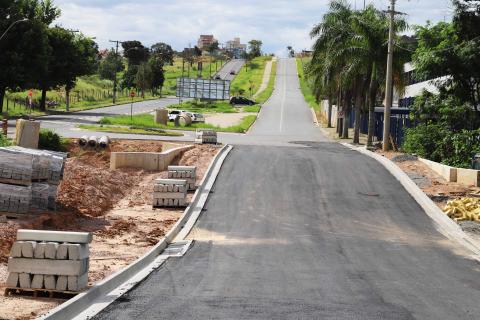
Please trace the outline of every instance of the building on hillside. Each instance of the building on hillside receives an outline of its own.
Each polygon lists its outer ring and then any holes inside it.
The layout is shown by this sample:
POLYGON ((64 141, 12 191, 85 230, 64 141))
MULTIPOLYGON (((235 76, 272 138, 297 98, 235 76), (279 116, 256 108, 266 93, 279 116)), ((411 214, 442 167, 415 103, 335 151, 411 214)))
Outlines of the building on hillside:
POLYGON ((198 48, 203 50, 204 49, 208 46, 214 43, 219 41, 215 39, 213 35, 200 35, 199 40, 198 38, 197 46, 198 48))
POLYGON ((235 37, 234 39, 226 42, 225 45, 225 50, 230 52, 232 53, 234 58, 238 59, 242 58, 245 52, 246 52, 247 46, 246 44, 242 44, 239 37, 235 37))

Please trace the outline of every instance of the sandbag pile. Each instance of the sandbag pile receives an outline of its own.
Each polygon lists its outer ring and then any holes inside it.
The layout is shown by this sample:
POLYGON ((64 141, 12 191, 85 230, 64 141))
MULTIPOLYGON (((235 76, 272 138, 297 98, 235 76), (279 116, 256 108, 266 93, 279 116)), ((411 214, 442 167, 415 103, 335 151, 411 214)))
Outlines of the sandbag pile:
POLYGON ((88 283, 89 257, 89 244, 92 240, 92 234, 83 232, 63 232, 57 231, 23 230, 21 229, 17 231, 17 240, 12 247, 8 264, 8 270, 7 287, 11 289, 17 289, 63 291, 78 292, 86 288, 88 283))
POLYGON ((14 146, 0 148, 0 212, 27 213, 31 208, 44 209, 55 209, 55 205, 58 186, 63 176, 65 161, 67 157, 67 153, 37 150, 14 146))
POLYGON ((452 200, 448 201, 446 205, 443 210, 449 217, 456 221, 476 221, 480 222, 480 199, 476 198, 460 198, 462 199, 452 200))
POLYGON ((217 132, 213 130, 207 129, 197 129, 195 142, 198 143, 203 144, 207 143, 212 144, 217 144, 217 132))
POLYGON ((188 190, 195 190, 196 180, 196 167, 194 166, 168 166, 168 178, 173 179, 185 179, 187 182, 187 186, 188 190))
POLYGON ((186 206, 187 200, 187 189, 188 189, 186 180, 170 179, 156 179, 154 182, 153 203, 153 207, 179 207, 186 206))

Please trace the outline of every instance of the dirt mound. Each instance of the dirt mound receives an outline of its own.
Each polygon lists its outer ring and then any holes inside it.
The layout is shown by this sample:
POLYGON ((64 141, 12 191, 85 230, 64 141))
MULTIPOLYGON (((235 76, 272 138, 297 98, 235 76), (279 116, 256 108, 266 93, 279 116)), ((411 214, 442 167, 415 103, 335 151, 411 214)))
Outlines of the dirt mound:
POLYGON ((95 235, 103 237, 112 238, 123 234, 127 232, 131 231, 137 227, 135 223, 131 221, 121 220, 115 222, 112 226, 105 230, 100 231, 95 235))

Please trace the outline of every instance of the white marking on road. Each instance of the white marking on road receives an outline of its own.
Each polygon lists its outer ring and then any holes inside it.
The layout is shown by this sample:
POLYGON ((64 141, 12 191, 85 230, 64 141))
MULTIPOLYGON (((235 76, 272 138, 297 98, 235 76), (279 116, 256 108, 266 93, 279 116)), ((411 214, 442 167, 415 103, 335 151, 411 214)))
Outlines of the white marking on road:
POLYGON ((285 104, 286 96, 286 60, 283 65, 283 77, 284 75, 283 82, 283 91, 281 104, 280 121, 280 125, 279 129, 281 133, 283 130, 283 117, 285 104))

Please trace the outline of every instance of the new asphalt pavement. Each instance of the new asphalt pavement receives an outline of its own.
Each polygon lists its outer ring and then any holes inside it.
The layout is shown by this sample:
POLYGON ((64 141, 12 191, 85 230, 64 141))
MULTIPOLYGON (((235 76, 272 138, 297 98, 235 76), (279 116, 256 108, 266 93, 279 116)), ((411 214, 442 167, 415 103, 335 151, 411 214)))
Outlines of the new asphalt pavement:
POLYGON ((172 258, 131 291, 105 309, 94 319, 480 319, 480 275, 478 262, 469 258, 469 253, 439 233, 430 219, 397 181, 375 160, 327 140, 313 123, 310 112, 301 95, 294 59, 280 59, 278 65, 275 92, 262 109, 258 121, 247 136, 227 136, 236 146, 226 160, 202 215, 188 237, 196 242, 183 258, 172 258))

